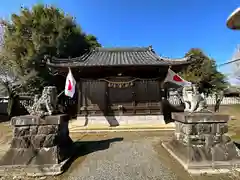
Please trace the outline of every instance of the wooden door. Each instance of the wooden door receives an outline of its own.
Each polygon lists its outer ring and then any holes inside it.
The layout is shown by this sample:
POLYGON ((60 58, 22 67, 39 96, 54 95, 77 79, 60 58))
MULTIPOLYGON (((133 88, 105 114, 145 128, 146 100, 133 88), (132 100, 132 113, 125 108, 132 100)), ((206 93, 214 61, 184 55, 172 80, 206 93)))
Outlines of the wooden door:
POLYGON ((161 91, 160 84, 158 81, 152 80, 140 80, 135 82, 135 98, 136 110, 136 114, 143 114, 147 115, 156 114, 162 114, 161 101, 161 91))
POLYGON ((85 80, 81 82, 81 97, 83 97, 79 100, 80 106, 80 114, 85 115, 104 115, 106 111, 106 82, 97 80, 85 80))

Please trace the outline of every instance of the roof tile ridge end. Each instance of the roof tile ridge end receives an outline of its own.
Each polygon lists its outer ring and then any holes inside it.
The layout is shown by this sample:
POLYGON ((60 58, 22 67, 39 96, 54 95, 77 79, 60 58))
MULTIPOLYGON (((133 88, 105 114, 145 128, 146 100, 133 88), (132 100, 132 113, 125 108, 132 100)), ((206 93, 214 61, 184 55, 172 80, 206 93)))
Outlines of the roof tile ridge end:
POLYGON ((90 51, 91 52, 98 52, 103 48, 101 47, 93 47, 95 48, 91 48, 90 51))
POLYGON ((50 57, 46 58, 50 60, 50 62, 57 61, 63 61, 67 59, 70 59, 68 58, 64 57, 66 58, 54 56, 48 56, 50 57))
POLYGON ((155 55, 155 58, 158 58, 156 59, 162 61, 163 60, 162 56, 157 53, 156 52, 153 48, 151 44, 148 48, 147 46, 147 50, 150 54, 151 52, 154 57, 155 55))
POLYGON ((154 54, 154 55, 159 56, 155 51, 152 46, 151 44, 150 46, 149 46, 146 48, 148 52, 149 51, 154 54))
POLYGON ((148 50, 154 52, 154 50, 151 44, 150 46, 149 44, 148 49, 148 50))
POLYGON ((79 57, 78 58, 79 61, 86 61, 88 57, 90 57, 91 56, 93 52, 97 52, 95 50, 95 48, 91 48, 89 49, 79 57))

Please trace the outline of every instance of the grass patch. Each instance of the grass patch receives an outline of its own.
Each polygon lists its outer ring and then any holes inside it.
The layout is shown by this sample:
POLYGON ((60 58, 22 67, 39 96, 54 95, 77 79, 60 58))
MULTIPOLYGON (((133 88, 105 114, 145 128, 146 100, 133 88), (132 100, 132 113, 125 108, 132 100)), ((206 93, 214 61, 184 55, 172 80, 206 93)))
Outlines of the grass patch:
POLYGON ((220 109, 220 113, 223 114, 227 114, 233 117, 233 119, 232 119, 228 122, 229 128, 229 134, 233 140, 238 141, 240 141, 240 105, 231 105, 227 106, 221 106, 220 109))

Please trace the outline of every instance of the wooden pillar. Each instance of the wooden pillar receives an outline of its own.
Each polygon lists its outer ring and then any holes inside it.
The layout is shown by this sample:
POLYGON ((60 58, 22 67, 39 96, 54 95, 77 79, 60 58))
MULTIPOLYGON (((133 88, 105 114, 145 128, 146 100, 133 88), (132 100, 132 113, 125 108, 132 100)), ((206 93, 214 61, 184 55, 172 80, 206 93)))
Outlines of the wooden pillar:
POLYGON ((81 110, 80 110, 82 106, 82 98, 83 100, 82 95, 82 82, 80 79, 77 84, 78 94, 78 103, 77 101, 78 104, 77 109, 78 107, 77 113, 80 114, 81 114, 81 110))
POLYGON ((136 114, 136 87, 135 82, 133 82, 132 93, 132 103, 133 115, 136 114))
POLYGON ((105 82, 105 106, 104 115, 108 115, 109 103, 109 91, 108 82, 105 82))
POLYGON ((171 66, 167 67, 167 71, 163 74, 164 77, 161 81, 162 96, 162 98, 161 96, 162 100, 166 99, 167 98, 167 94, 168 92, 165 85, 164 81, 166 76, 167 76, 168 70, 168 69, 172 67, 171 66))
POLYGON ((159 95, 158 104, 160 111, 161 114, 162 112, 162 104, 163 90, 163 85, 162 84, 163 82, 160 78, 158 81, 157 79, 158 85, 159 93, 158 91, 159 95))
MULTIPOLYGON (((168 100, 167 101, 168 94, 167 96, 168 91, 165 85, 164 80, 167 75, 168 71, 168 68, 167 71, 166 73, 165 71, 164 78, 161 83, 161 87, 163 91, 162 94, 162 112, 164 117, 164 121, 167 122, 171 122, 171 111, 168 100)), ((169 68, 172 68, 170 67, 172 66, 168 67, 169 68)))

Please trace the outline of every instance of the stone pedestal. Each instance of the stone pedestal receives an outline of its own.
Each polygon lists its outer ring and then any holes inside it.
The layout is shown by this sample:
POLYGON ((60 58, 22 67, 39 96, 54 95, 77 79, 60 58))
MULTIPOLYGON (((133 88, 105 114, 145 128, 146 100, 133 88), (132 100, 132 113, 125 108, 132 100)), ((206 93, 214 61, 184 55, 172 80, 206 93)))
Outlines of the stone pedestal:
POLYGON ((28 115, 24 116, 13 117, 11 120, 11 124, 13 127, 13 136, 10 148, 3 157, 0 161, 0 174, 4 174, 7 175, 6 171, 10 171, 8 172, 11 173, 22 175, 38 176, 45 175, 56 175, 62 173, 64 166, 69 158, 71 154, 72 141, 70 137, 69 138, 68 123, 69 119, 68 115, 59 115, 47 116, 43 119, 36 116, 28 115))
POLYGON ((240 154, 238 149, 228 136, 224 135, 228 132, 228 127, 227 123, 230 118, 228 115, 215 114, 211 113, 191 113, 173 113, 172 117, 175 121, 176 126, 175 135, 173 139, 168 143, 162 144, 169 152, 169 153, 181 163, 187 171, 193 174, 204 173, 204 172, 211 173, 227 172, 233 168, 239 169, 237 168, 240 167, 240 154))

